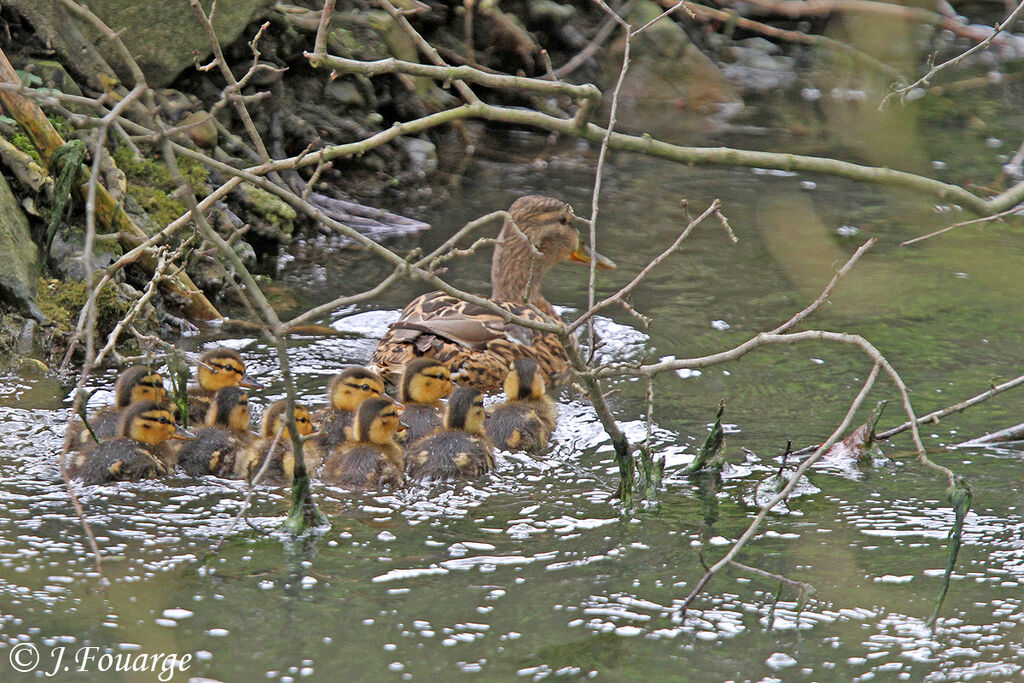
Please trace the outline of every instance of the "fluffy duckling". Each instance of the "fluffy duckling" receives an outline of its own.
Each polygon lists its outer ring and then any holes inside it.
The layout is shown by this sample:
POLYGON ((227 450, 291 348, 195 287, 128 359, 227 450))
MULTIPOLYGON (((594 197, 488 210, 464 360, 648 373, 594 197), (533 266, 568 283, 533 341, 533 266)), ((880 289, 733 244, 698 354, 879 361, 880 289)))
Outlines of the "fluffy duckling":
MULTIPOLYGON (((286 401, 282 399, 273 403, 264 411, 261 421, 261 436, 249 444, 235 460, 234 478, 247 479, 253 484, 257 483, 279 486, 291 484, 294 468, 294 454, 292 446, 290 432, 286 424, 286 401), (261 477, 256 478, 268 457, 270 460, 261 477)), ((310 412, 306 406, 295 404, 295 419, 299 434, 305 436, 313 433, 314 429, 310 412)), ((307 459, 306 466, 314 471, 317 464, 307 459)))
POLYGON ((245 373, 245 365, 238 351, 227 348, 219 348, 204 352, 197 363, 197 384, 188 387, 188 401, 189 423, 201 421, 207 413, 212 399, 217 390, 230 386, 236 386, 253 389, 260 389, 264 387, 245 373))
MULTIPOLYGON (((98 439, 103 440, 117 436, 118 423, 123 412, 130 404, 148 400, 162 405, 166 397, 162 376, 145 366, 137 365, 124 370, 119 376, 115 385, 115 405, 103 407, 89 418, 89 424, 98 439)), ((80 420, 75 420, 68 429, 63 449, 65 453, 81 450, 95 443, 84 423, 80 420)))
POLYGON ((546 447, 551 433, 554 429, 557 417, 554 402, 547 394, 544 379, 534 359, 514 359, 504 383, 506 401, 495 408, 485 423, 487 433, 495 447, 507 450, 520 450, 533 454, 541 453, 546 447))
POLYGON ((383 379, 376 373, 362 367, 354 366, 346 369, 332 378, 328 386, 327 395, 330 407, 320 411, 314 416, 315 423, 319 425, 319 434, 304 445, 304 450, 311 456, 322 461, 335 449, 348 439, 347 430, 352 426, 355 413, 361 404, 367 399, 380 397, 384 394, 385 386, 383 379))
POLYGON ((401 449, 395 441, 395 434, 399 427, 398 406, 391 400, 383 397, 365 400, 357 411, 356 419, 351 431, 351 442, 343 444, 328 457, 324 464, 322 478, 325 482, 352 488, 376 488, 385 484, 399 486, 403 483, 403 466, 401 449))
POLYGON ((239 454, 255 436, 249 431, 250 413, 247 391, 240 387, 223 387, 216 392, 205 417, 205 426, 195 431, 196 438, 181 445, 178 451, 178 462, 182 469, 191 476, 197 477, 209 474, 229 478, 234 476, 236 460, 239 454))
POLYGON ((176 426, 170 410, 152 401, 142 401, 130 405, 122 414, 118 428, 117 437, 103 442, 90 449, 74 455, 68 463, 69 475, 87 484, 97 484, 114 481, 134 481, 161 476, 171 471, 174 466, 175 456, 167 441, 171 439, 188 439, 193 437, 190 433, 176 426))
POLYGON ((411 444, 423 437, 440 430, 443 426, 442 414, 444 409, 441 400, 452 392, 453 386, 447 366, 433 358, 418 358, 407 363, 403 371, 399 399, 403 405, 401 421, 407 430, 403 438, 405 443, 411 444))
POLYGON ((494 466, 493 449, 484 432, 485 415, 482 395, 478 390, 461 386, 454 391, 448 401, 443 430, 423 438, 409 447, 405 454, 406 476, 413 481, 473 479, 491 470, 494 466))

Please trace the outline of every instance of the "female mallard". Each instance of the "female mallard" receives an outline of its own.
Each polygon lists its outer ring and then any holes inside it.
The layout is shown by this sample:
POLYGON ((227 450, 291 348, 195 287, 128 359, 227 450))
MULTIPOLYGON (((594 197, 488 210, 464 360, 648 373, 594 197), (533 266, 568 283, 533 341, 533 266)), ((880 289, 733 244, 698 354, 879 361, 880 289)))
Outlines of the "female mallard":
MULTIPOLYGON (((115 405, 101 408, 87 420, 98 440, 110 439, 116 436, 120 418, 124 410, 131 404, 147 400, 162 404, 166 397, 162 376, 145 366, 137 365, 124 370, 119 376, 115 386, 115 405)), ((95 441, 82 421, 77 419, 68 428, 63 448, 64 453, 81 450, 95 441)))
POLYGON ((443 406, 441 399, 449 395, 453 388, 448 368, 438 360, 431 358, 418 358, 408 362, 404 369, 401 382, 399 399, 402 403, 401 422, 406 428, 403 438, 405 443, 412 443, 442 428, 443 424, 442 416, 443 406))
MULTIPOLYGON (((289 430, 286 424, 286 401, 282 399, 273 403, 264 411, 261 421, 261 436, 249 444, 235 460, 234 477, 247 480, 254 484, 266 484, 276 486, 291 484, 294 468, 294 454, 289 430)), ((294 409, 296 425, 300 435, 305 436, 313 433, 314 429, 309 409, 297 403, 294 409)), ((306 459, 306 467, 313 469, 317 465, 306 459)))
POLYGON ((405 470, 408 479, 419 482, 437 480, 474 479, 493 469, 494 464, 493 449, 484 432, 485 415, 482 396, 478 390, 467 387, 460 387, 455 390, 449 398, 444 420, 444 429, 422 439, 408 447, 405 454, 405 470))
POLYGON ((394 440, 399 424, 397 405, 391 399, 382 397, 365 400, 359 408, 352 428, 351 441, 344 443, 327 457, 321 477, 327 483, 355 489, 375 488, 385 485, 400 486, 403 482, 402 450, 394 440))
POLYGON ((69 475, 87 484, 97 484, 114 481, 134 481, 161 476, 171 471, 174 466, 175 456, 167 441, 171 439, 190 439, 192 435, 176 426, 172 414, 169 409, 152 401, 142 401, 130 405, 122 414, 116 438, 101 442, 94 447, 73 455, 67 464, 69 475))
POLYGON ((328 386, 327 395, 330 407, 314 414, 314 422, 319 425, 318 435, 304 445, 304 451, 321 461, 337 447, 348 439, 346 430, 351 427, 356 410, 367 399, 381 397, 385 389, 384 381, 378 374, 365 368, 354 366, 346 369, 332 378, 328 386))
POLYGON ((543 378, 538 371, 536 362, 531 359, 516 359, 512 364, 504 384, 506 401, 495 408, 485 423, 486 430, 492 442, 496 447, 507 450, 520 450, 534 454, 540 453, 546 448, 549 437, 555 426, 557 416, 553 400, 547 395, 543 378))
POLYGON ((223 387, 216 392, 205 417, 205 426, 195 431, 195 439, 182 444, 178 451, 178 461, 181 468, 191 476, 198 477, 209 474, 229 478, 234 475, 236 457, 255 436, 249 429, 250 421, 250 411, 247 391, 240 387, 223 387))
POLYGON ((234 386, 261 390, 263 386, 246 375, 245 365, 238 351, 227 348, 218 348, 203 353, 197 364, 197 384, 188 387, 188 424, 202 422, 215 392, 223 387, 234 386))
MULTIPOLYGON (((557 335, 530 330, 504 321, 495 313, 442 292, 432 292, 419 297, 408 304, 374 352, 371 363, 387 380, 411 359, 424 356, 434 358, 446 364, 456 382, 486 391, 500 387, 512 359, 528 356, 537 362, 543 376, 550 384, 563 379, 568 375, 568 358, 557 335)), ((567 203, 548 197, 532 195, 519 198, 511 206, 494 251, 491 270, 492 292, 490 302, 522 318, 549 323, 557 319, 553 308, 540 292, 544 277, 551 267, 563 261, 589 262, 590 258, 584 249, 573 221, 578 220, 567 203), (531 244, 537 249, 539 256, 531 250, 531 244)), ((614 268, 614 263, 598 255, 595 259, 599 267, 614 268)))

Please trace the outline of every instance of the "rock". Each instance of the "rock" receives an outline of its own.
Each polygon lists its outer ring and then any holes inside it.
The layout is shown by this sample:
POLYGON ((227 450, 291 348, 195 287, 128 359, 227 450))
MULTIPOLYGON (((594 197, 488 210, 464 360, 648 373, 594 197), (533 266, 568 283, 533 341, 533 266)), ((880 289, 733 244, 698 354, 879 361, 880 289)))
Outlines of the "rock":
POLYGON ((411 137, 400 137, 397 141, 404 150, 411 163, 411 170, 418 173, 426 174, 435 171, 438 165, 438 160, 436 146, 426 139, 411 137))
MULTIPOLYGON (((161 87, 170 83, 179 73, 193 66, 193 52, 201 63, 211 55, 210 43, 195 14, 187 1, 143 2, 136 0, 89 0, 89 8, 115 31, 119 31, 123 42, 143 71, 150 86, 161 87)), ((221 45, 228 45, 240 37, 250 23, 266 15, 273 0, 234 0, 218 3, 213 25, 221 45)), ((120 64, 116 54, 106 41, 95 40, 95 43, 109 63, 117 68, 121 78, 130 85, 130 77, 120 64)), ((93 28, 79 25, 87 35, 97 37, 93 28)), ((201 5, 209 14, 212 0, 202 0, 201 5)))
MULTIPOLYGON (((678 135, 688 122, 681 120, 680 112, 689 112, 700 115, 700 119, 716 114, 720 116, 734 109, 741 100, 733 87, 714 64, 692 44, 685 32, 671 17, 665 17, 632 40, 630 50, 630 66, 620 93, 619 121, 628 121, 632 130, 642 130, 656 136, 669 139, 678 135)), ((608 51, 601 86, 606 95, 613 89, 621 67, 624 40, 620 38, 608 51)), ((638 0, 626 17, 631 25, 639 27, 657 17, 663 10, 651 0, 638 0)), ((696 119, 688 127, 706 127, 706 121, 696 119)))
POLYGON ((550 0, 530 0, 527 4, 527 10, 532 21, 554 24, 559 24, 567 22, 576 16, 577 11, 574 7, 550 0))
POLYGON ((28 315, 39 320, 45 320, 35 301, 35 289, 38 267, 38 250, 29 230, 28 220, 22 211, 5 178, 0 174, 0 254, 5 255, 0 261, 0 297, 6 308, 28 315))
POLYGON ((205 149, 211 149, 217 146, 218 140, 218 131, 212 115, 205 111, 197 111, 190 114, 183 119, 181 123, 182 126, 190 126, 185 130, 188 137, 199 147, 205 149))
POLYGON ((356 108, 364 107, 366 103, 358 87, 353 80, 346 78, 337 78, 327 84, 324 89, 325 95, 336 103, 349 107, 356 108))
POLYGON ((22 67, 25 71, 39 76, 44 87, 52 88, 71 95, 82 96, 82 91, 61 63, 51 60, 33 60, 22 67))

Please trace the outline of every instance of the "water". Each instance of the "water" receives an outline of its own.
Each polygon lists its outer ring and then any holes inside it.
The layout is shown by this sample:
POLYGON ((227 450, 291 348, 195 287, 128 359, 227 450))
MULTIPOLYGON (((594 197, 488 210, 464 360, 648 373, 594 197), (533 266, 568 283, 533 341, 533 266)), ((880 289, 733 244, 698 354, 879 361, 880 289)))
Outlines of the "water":
MULTIPOLYGON (((317 541, 294 547, 273 534, 288 506, 284 492, 257 489, 242 520, 246 492, 238 482, 184 479, 76 489, 105 558, 105 588, 54 464, 68 412, 67 383, 10 375, 0 378, 0 639, 9 656, 21 642, 38 648, 41 670, 69 676, 82 666, 97 678, 105 654, 191 656, 176 676, 232 680, 435 680, 466 672, 493 679, 714 680, 1003 680, 1019 678, 1024 662, 1024 551, 1019 448, 947 451, 942 446, 1021 421, 1024 396, 1012 392, 922 430, 932 458, 968 478, 975 495, 949 594, 935 628, 926 628, 947 559, 946 539, 953 517, 942 480, 915 462, 908 436, 897 437, 867 466, 821 462, 739 556, 743 563, 813 585, 812 595, 742 570, 726 570, 684 614, 679 606, 708 564, 718 559, 755 516, 758 484, 777 473, 787 441, 802 447, 832 431, 872 366, 857 349, 817 343, 756 350, 737 362, 657 379, 654 440, 670 465, 658 509, 623 516, 612 498, 617 474, 609 446, 585 397, 571 387, 560 397, 560 423, 550 452, 541 458, 501 454, 495 474, 476 483, 361 495, 316 485, 315 492, 333 527, 317 541), (720 480, 686 478, 678 472, 700 445, 720 399, 726 401, 728 467, 720 480)), ((600 217, 600 249, 619 261, 620 270, 600 275, 601 293, 621 287, 686 224, 678 202, 687 198, 693 216, 717 196, 741 241, 733 246, 717 222, 708 221, 636 291, 632 304, 655 322, 649 331, 622 309, 609 309, 599 321, 602 360, 684 358, 720 351, 781 323, 814 299, 837 268, 871 235, 880 241, 804 327, 849 332, 869 338, 903 375, 919 414, 958 401, 1019 373, 1024 255, 1019 227, 1004 224, 966 228, 909 249, 898 243, 963 218, 929 198, 825 177, 764 173, 747 169, 692 168, 612 154, 600 217)), ((435 231, 399 248, 435 245, 463 223, 529 192, 557 193, 588 214, 593 152, 566 142, 543 170, 528 163, 545 141, 527 134, 494 133, 459 191, 429 216, 435 231)), ((386 323, 422 288, 406 283, 367 305, 339 311, 327 321, 350 338, 296 338, 291 355, 303 400, 319 404, 327 377, 345 364, 366 362, 386 323)), ((366 287, 385 270, 362 255, 314 241, 296 249, 274 290, 290 312, 366 287)), ((922 115, 916 153, 927 161, 941 136, 946 167, 999 168, 993 149, 973 145, 989 131, 943 129, 922 115), (946 138, 959 136, 961 160, 946 138)), ((190 348, 223 343, 240 349, 267 390, 256 397, 265 404, 283 395, 272 351, 260 340, 207 330, 190 348)), ((645 434, 644 384, 620 379, 610 402, 631 438, 645 434)), ((585 271, 564 265, 547 281, 547 298, 573 312, 586 306, 585 271)), ((489 290, 487 257, 479 255, 452 267, 449 277, 472 291, 489 290)), ((801 144, 776 134, 747 138, 725 134, 700 142, 773 149, 801 144)), ((898 396, 882 377, 859 418, 866 419, 876 400, 898 396)), ((904 420, 892 399, 882 426, 904 420)), ((111 388, 111 372, 93 378, 91 388, 111 388)), ((152 681, 159 671, 120 675, 152 681)))

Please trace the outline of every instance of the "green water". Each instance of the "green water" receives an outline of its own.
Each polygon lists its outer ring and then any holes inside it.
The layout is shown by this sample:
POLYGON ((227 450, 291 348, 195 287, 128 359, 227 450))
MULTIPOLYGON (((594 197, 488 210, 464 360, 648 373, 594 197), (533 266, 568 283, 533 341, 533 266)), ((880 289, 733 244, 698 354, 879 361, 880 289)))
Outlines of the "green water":
MULTIPOLYGON (((932 458, 968 478, 975 495, 948 598, 935 628, 924 627, 938 593, 952 515, 942 481, 914 461, 909 437, 898 437, 867 467, 829 460, 814 469, 785 509, 775 512, 739 557, 745 563, 813 585, 815 592, 802 604, 797 590, 751 574, 727 571, 683 615, 680 601, 756 514, 756 484, 777 472, 786 442, 804 446, 832 432, 872 366, 869 359, 853 348, 808 344, 758 350, 736 362, 657 380, 654 441, 670 465, 658 509, 624 516, 612 497, 617 477, 610 448, 586 399, 570 388, 560 398, 560 423, 550 452, 541 458, 501 454, 496 473, 474 484, 361 495, 315 485, 316 496, 334 525, 323 537, 298 548, 266 533, 282 521, 288 501, 281 491, 256 490, 247 521, 235 522, 246 494, 239 482, 185 479, 77 489, 106 561, 104 588, 54 464, 67 416, 69 383, 10 375, 0 378, 0 672, 12 681, 8 657, 23 642, 40 652, 39 669, 65 678, 156 680, 158 673, 101 673, 102 654, 192 656, 174 680, 440 680, 459 675, 489 679, 712 680, 1005 680, 1019 678, 1024 662, 1021 452, 1012 447, 954 452, 943 446, 1022 421, 1024 394, 1012 392, 922 430, 932 458), (726 401, 728 467, 719 481, 689 479, 677 473, 703 439, 719 400, 726 401)), ((686 224, 678 203, 685 198, 694 215, 718 197, 740 241, 733 245, 715 220, 704 225, 637 290, 632 304, 655 322, 648 331, 622 309, 609 309, 599 322, 602 360, 684 358, 720 351, 781 323, 814 299, 837 268, 871 235, 879 242, 804 327, 862 334, 886 355, 909 385, 918 414, 961 400, 1021 371, 1023 249, 1019 224, 970 227, 908 249, 899 242, 966 217, 923 196, 823 177, 766 174, 744 169, 690 168, 612 154, 602 199, 599 245, 621 268, 599 279, 602 293, 621 287, 686 224)), ((545 140, 526 134, 493 133, 453 196, 416 216, 433 221, 434 231, 397 248, 436 244, 466 221, 534 191, 557 194, 586 216, 595 154, 569 142, 558 147, 545 169, 529 164, 545 140)), ((367 360, 385 326, 419 289, 404 283, 369 305, 338 312, 327 321, 352 338, 295 339, 291 355, 304 401, 319 404, 326 380, 338 367, 367 360)), ((385 270, 361 255, 315 241, 297 247, 274 288, 280 302, 296 311, 372 284, 385 270)), ((963 182, 957 164, 994 176, 1015 142, 980 144, 993 134, 921 114, 906 166, 963 182)), ((256 398, 265 403, 284 394, 273 353, 263 341, 208 331, 181 344, 192 349, 224 343, 239 349, 268 389, 256 398)), ((800 142, 774 131, 765 136, 707 135, 699 143, 834 153, 870 162, 869 148, 828 148, 824 138, 800 142)), ((644 385, 620 380, 610 402, 631 438, 645 434, 644 385)), ((552 273, 545 290, 551 302, 577 310, 586 305, 585 270, 564 265, 552 273)), ((454 265, 448 277, 471 291, 489 291, 487 256, 454 265)), ((880 378, 861 420, 876 400, 897 398, 891 384, 880 378)), ((112 371, 93 379, 92 388, 111 388, 112 371)), ((882 427, 903 421, 892 401, 882 427)))

